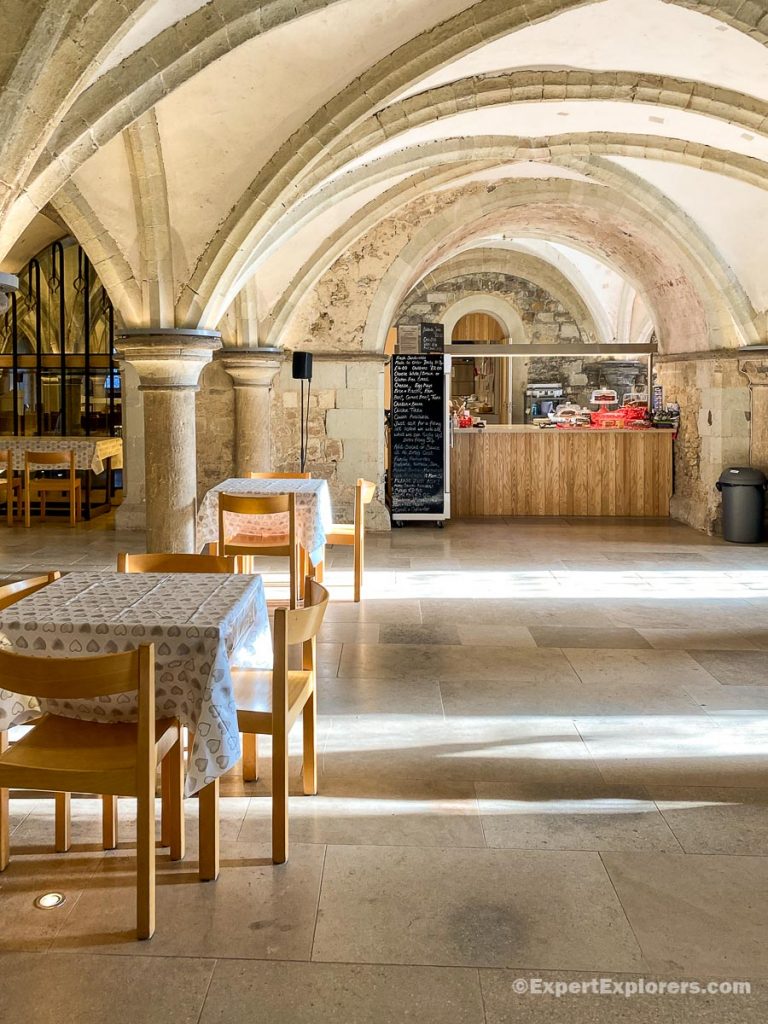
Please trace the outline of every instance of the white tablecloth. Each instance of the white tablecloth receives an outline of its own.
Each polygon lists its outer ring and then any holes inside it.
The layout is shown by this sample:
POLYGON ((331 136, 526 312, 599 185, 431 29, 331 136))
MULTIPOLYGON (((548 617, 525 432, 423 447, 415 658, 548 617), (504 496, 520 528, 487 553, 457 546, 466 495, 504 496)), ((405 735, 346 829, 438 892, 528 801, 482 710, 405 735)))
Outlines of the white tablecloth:
MULTIPOLYGON (((0 613, 0 642, 21 652, 50 657, 79 657, 134 649, 143 643, 154 643, 156 663, 156 706, 158 718, 176 717, 196 734, 184 785, 188 796, 225 773, 238 761, 240 747, 230 668, 230 655, 235 664, 269 666, 271 647, 268 614, 261 577, 248 575, 72 572, 0 613)), ((70 717, 108 722, 136 719, 136 699, 124 694, 92 701, 42 701, 42 709, 70 717)), ((36 718, 41 708, 36 700, 0 689, 0 730, 36 718)))
POLYGON ((64 437, 58 436, 28 437, 0 436, 0 451, 4 452, 10 450, 13 454, 13 470, 23 470, 25 465, 25 452, 49 452, 60 451, 67 454, 74 449, 76 470, 91 470, 97 474, 103 473, 105 460, 111 458, 112 469, 121 468, 123 464, 123 440, 119 437, 64 437))
MULTIPOLYGON (((249 496, 263 496, 273 494, 296 493, 296 526, 298 541, 308 553, 313 564, 318 564, 323 559, 323 549, 332 526, 333 516, 327 481, 319 479, 256 479, 232 478, 222 482, 207 492, 200 506, 197 519, 197 546, 218 542, 218 496, 220 492, 249 496)), ((286 515, 252 517, 227 515, 226 525, 228 534, 254 532, 273 534, 287 533, 286 515)))

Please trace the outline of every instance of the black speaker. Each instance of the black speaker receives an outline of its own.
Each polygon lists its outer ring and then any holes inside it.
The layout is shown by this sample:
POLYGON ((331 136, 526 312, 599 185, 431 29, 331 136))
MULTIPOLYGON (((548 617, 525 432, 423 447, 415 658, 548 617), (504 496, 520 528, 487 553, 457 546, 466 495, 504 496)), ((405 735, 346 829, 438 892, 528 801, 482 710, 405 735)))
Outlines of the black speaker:
POLYGON ((312 369, 313 357, 311 352, 294 351, 292 359, 292 375, 293 379, 302 380, 312 380, 312 369))

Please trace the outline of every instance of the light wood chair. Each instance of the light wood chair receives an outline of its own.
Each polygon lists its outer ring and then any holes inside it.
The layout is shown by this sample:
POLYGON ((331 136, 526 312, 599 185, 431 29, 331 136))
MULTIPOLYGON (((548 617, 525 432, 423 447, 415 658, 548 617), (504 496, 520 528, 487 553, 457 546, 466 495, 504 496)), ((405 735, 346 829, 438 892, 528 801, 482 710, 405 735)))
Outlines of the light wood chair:
POLYGON ((19 519, 22 517, 22 487, 20 478, 14 477, 13 462, 13 453, 9 450, 0 455, 0 470, 4 469, 5 475, 0 478, 0 503, 5 502, 7 522, 10 527, 14 522, 14 502, 16 505, 16 509, 19 519))
POLYGON ((46 497, 49 493, 69 494, 70 525, 76 524, 82 501, 81 482, 76 474, 74 451, 66 452, 34 452, 26 451, 25 456, 24 486, 25 494, 25 526, 31 527, 31 505, 33 497, 38 497, 40 504, 40 521, 45 521, 46 497), (30 472, 41 467, 56 468, 68 468, 68 478, 34 478, 30 472))
POLYGON ((375 496, 376 484, 359 477, 356 483, 353 520, 353 524, 334 524, 326 538, 326 545, 341 545, 354 547, 354 601, 360 603, 364 571, 365 519, 365 508, 375 496))
POLYGON ((219 496, 218 539, 217 551, 220 555, 249 556, 249 563, 252 557, 285 556, 289 559, 290 608, 295 608, 300 595, 298 586, 300 554, 296 536, 296 502, 294 494, 285 494, 262 496, 235 495, 221 492, 219 496), (287 513, 289 532, 282 534, 256 533, 251 526, 247 532, 226 534, 226 515, 267 516, 287 513))
MULTIPOLYGON (((48 714, 23 738, 0 756, 0 782, 4 787, 39 791, 107 793, 137 798, 137 934, 140 939, 149 939, 155 931, 155 780, 157 764, 167 757, 181 764, 180 730, 176 719, 155 720, 154 645, 150 644, 131 652, 87 658, 45 658, 0 651, 0 676, 4 687, 14 692, 39 698, 90 699, 138 691, 138 723, 107 723, 85 721, 48 714)), ((176 829, 182 835, 182 791, 180 786, 175 789, 176 829)), ((0 810, 0 833, 7 838, 9 825, 7 814, 0 810)))
POLYGON ((257 778, 257 734, 272 736, 272 856, 275 863, 284 863, 288 856, 288 799, 289 777, 288 738, 291 727, 301 714, 303 725, 303 785, 306 796, 317 793, 316 721, 316 639, 328 605, 329 595, 325 588, 310 577, 305 582, 306 601, 303 609, 277 609, 275 613, 274 638, 274 667, 272 672, 252 669, 232 669, 239 730, 243 734, 244 756, 244 778, 257 778), (288 647, 302 644, 302 670, 288 670, 288 647))
MULTIPOLYGON (((233 556, 165 553, 135 554, 117 553, 117 572, 122 573, 172 572, 177 573, 237 573, 239 569, 239 560, 233 556)), ((173 836, 169 815, 172 811, 171 791, 177 780, 170 776, 171 766, 162 765, 161 770, 162 813, 161 820, 161 845, 169 847, 173 836)), ((104 795, 103 800, 103 837, 105 849, 114 849, 117 845, 118 809, 116 796, 104 795)), ((193 738, 190 733, 184 752, 191 750, 193 738)))
MULTIPOLYGON (((53 571, 43 576, 39 576, 22 580, 0 587, 0 611, 8 607, 48 585, 61 577, 61 572, 53 571)), ((65 852, 69 847, 69 793, 55 793, 55 852, 65 852)), ((4 870, 8 862, 8 835, 0 830, 0 871, 4 870)), ((3 815, 8 815, 9 807, 9 794, 7 789, 0 787, 0 821, 3 815)), ((8 735, 6 731, 0 731, 0 755, 8 749, 8 735)))
MULTIPOLYGON (((312 479, 312 472, 305 471, 303 472, 249 472, 246 478, 253 479, 312 479)), ((299 545, 299 580, 301 585, 306 576, 310 573, 308 553, 299 545)))
POLYGON ((238 560, 233 556, 225 556, 194 554, 172 554, 161 553, 137 554, 119 553, 117 557, 117 572, 122 573, 147 573, 151 572, 188 573, 237 573, 239 568, 238 560))

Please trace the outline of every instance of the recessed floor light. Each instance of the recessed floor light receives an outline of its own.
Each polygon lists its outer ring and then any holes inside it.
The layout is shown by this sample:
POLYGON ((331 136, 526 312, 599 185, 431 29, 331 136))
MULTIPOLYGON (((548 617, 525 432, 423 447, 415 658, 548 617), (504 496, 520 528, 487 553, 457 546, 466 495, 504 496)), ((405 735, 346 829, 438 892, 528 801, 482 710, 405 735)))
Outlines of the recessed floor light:
POLYGON ((38 909, 53 909, 62 905, 66 899, 65 895, 60 893, 53 892, 41 895, 35 899, 34 904, 38 909))

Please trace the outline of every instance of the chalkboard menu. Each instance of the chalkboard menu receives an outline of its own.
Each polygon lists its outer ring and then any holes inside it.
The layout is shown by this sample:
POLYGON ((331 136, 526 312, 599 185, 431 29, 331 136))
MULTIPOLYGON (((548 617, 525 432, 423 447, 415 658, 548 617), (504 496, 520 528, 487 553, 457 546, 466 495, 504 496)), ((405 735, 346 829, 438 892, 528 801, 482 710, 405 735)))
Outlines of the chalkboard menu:
POLYGON ((442 357, 426 355, 393 355, 392 360, 392 395, 390 444, 391 458, 391 513, 393 518, 411 515, 443 515, 445 502, 445 390, 444 361, 442 357))
POLYGON ((421 323, 420 328, 420 351, 423 353, 444 353, 444 325, 437 323, 421 323))

